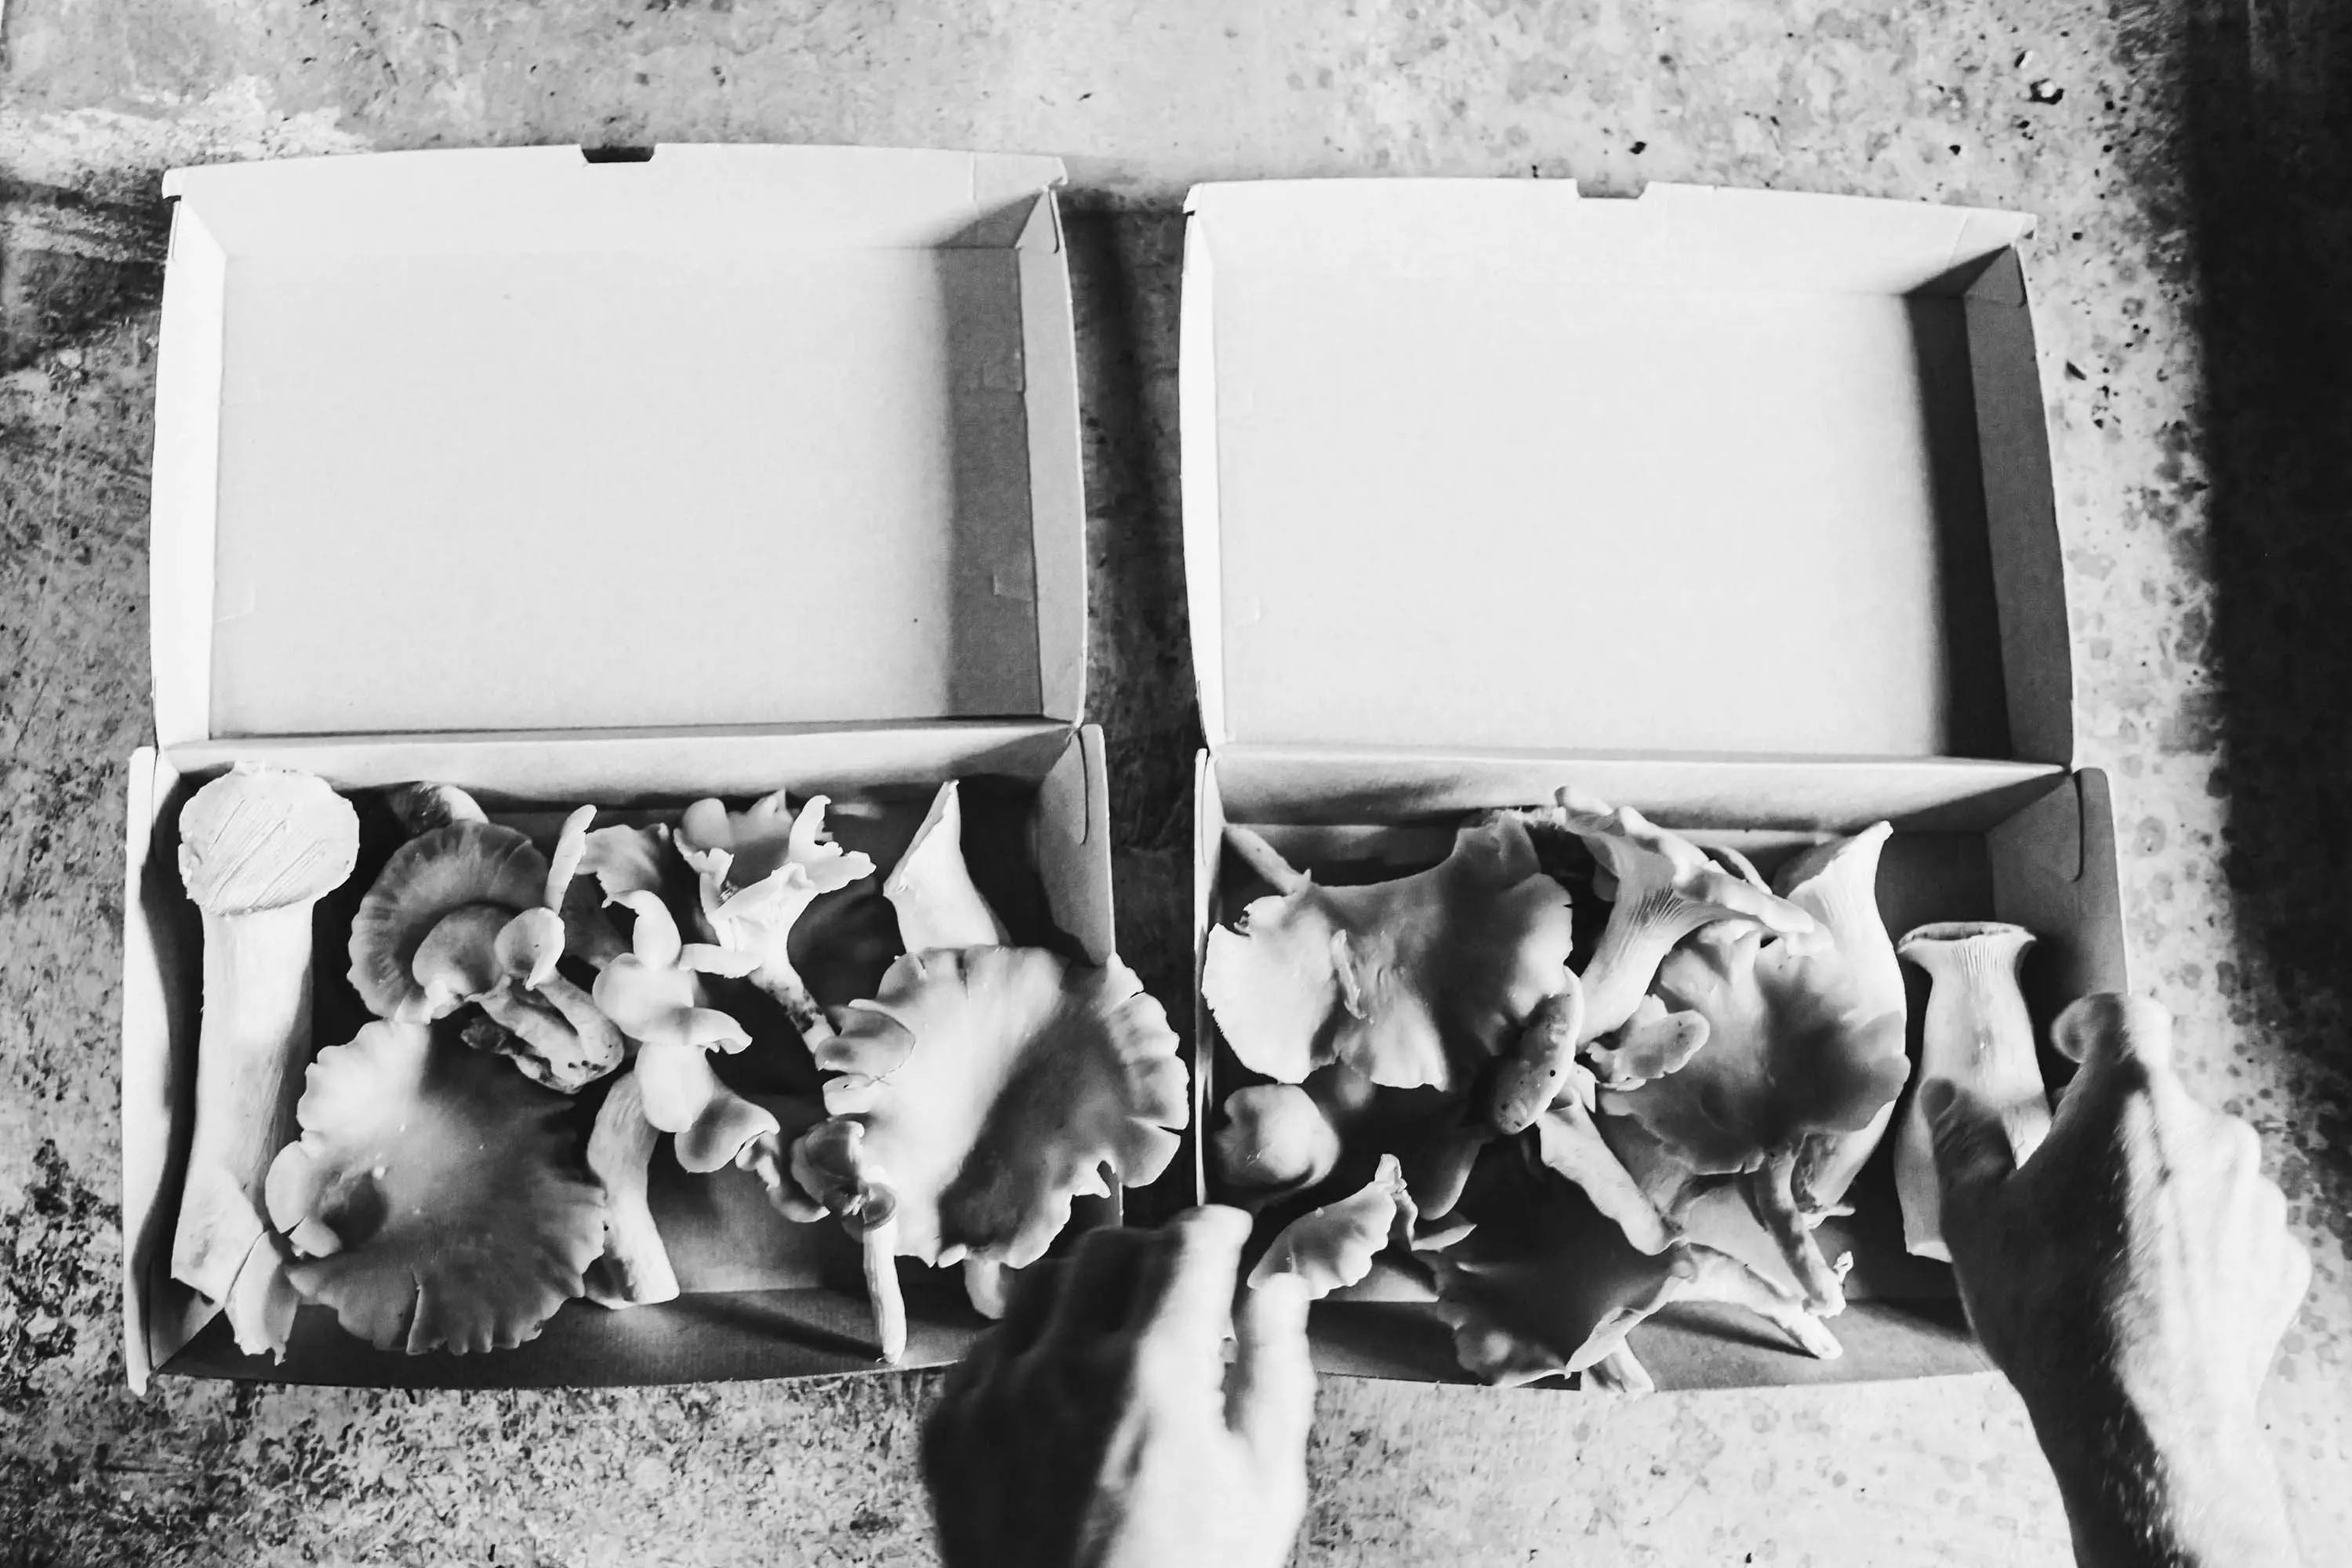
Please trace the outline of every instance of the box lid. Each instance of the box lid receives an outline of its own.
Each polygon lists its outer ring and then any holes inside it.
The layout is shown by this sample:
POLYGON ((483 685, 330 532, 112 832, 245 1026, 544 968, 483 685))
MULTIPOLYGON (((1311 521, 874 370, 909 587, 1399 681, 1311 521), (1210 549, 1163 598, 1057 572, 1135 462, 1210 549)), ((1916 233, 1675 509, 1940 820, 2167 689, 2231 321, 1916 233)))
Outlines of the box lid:
POLYGON ((667 146, 619 162, 565 147, 368 155, 179 170, 160 352, 152 597, 157 719, 162 742, 291 734, 814 724, 991 717, 1076 721, 1083 706, 1085 555, 1073 337, 1053 158, 841 148, 667 146))
POLYGON ((1769 756, 1971 757, 2070 763, 2074 738, 2063 578, 2030 318, 2015 246, 2031 226, 2024 216, 1906 203, 1653 184, 1637 200, 1589 199, 1559 182, 1365 180, 1203 184, 1188 200, 1181 374, 1185 549, 1202 720, 1210 744, 1769 756))

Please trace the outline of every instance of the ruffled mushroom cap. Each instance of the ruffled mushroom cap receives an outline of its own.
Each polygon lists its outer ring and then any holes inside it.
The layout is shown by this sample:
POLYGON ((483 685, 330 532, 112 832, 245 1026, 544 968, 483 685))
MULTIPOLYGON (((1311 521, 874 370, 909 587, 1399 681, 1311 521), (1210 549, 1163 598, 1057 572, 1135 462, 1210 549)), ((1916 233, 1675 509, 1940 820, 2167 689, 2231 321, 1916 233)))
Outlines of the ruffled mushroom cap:
POLYGON ((748 976, 782 1004, 794 1026, 813 1043, 831 1032, 790 959, 788 945, 793 926, 814 899, 872 875, 874 864, 863 852, 846 852, 824 835, 825 796, 812 796, 797 815, 790 809, 784 792, 779 790, 740 813, 729 812, 714 798, 687 808, 673 840, 698 879, 700 912, 717 945, 749 956, 748 976))
MULTIPOLYGON (((1905 1016, 1907 1006, 1899 960, 1876 901, 1875 886, 1881 856, 1893 830, 1883 821, 1856 835, 1824 844, 1796 857, 1775 872, 1774 890, 1814 917, 1828 932, 1853 972, 1864 1011, 1905 1016)), ((1793 1174, 1793 1200, 1811 1216, 1837 1212, 1840 1201, 1882 1140, 1895 1109, 1892 1100, 1859 1131, 1813 1133, 1801 1145, 1793 1174)))
POLYGON ((1808 1303, 1820 1312, 1833 1313, 1843 1306, 1839 1270, 1827 1265, 1790 1187, 1799 1150, 1810 1136, 1864 1129, 1898 1095, 1909 1074, 1902 1013, 1871 1015, 1850 966, 1833 945, 1767 942, 1758 930, 1717 927, 1676 948, 1658 972, 1657 994, 1669 1008, 1696 1012, 1709 1024, 1706 1046, 1677 1070, 1631 1090, 1602 1090, 1600 1109, 1637 1124, 1654 1145, 1639 1152, 1629 1144, 1624 1156, 1664 1212, 1674 1214, 1713 1177, 1738 1175, 1746 1197, 1804 1286, 1808 1303))
POLYGON ((635 891, 620 899, 635 914, 632 952, 611 962, 594 982, 594 1004, 625 1034, 640 1043, 633 1075, 642 1096, 643 1115, 656 1129, 674 1134, 680 1165, 696 1173, 715 1171, 736 1158, 754 1138, 779 1131, 773 1116, 724 1086, 709 1064, 709 1050, 738 1051, 750 1044, 750 1036, 730 1014, 705 1005, 699 975, 741 975, 750 965, 750 956, 702 943, 684 944, 666 907, 652 892, 635 891))
POLYGON ((1601 868, 1597 884, 1613 904, 1601 941, 1581 975, 1586 994, 1585 1042, 1615 1031, 1631 1018, 1664 960, 1683 938, 1709 924, 1727 921, 1783 935, 1807 935, 1816 929, 1812 916, 1765 890, 1741 857, 1728 868, 1687 840, 1657 827, 1633 807, 1611 808, 1572 788, 1560 792, 1560 822, 1587 844, 1601 868))
POLYGON ((1456 1356, 1464 1368, 1487 1383, 1508 1385, 1585 1371, 1615 1357, 1627 1382, 1639 1373, 1625 1337, 1640 1322, 1675 1300, 1715 1300, 1748 1307, 1778 1325, 1808 1353, 1826 1360, 1842 1353, 1835 1338, 1790 1295, 1731 1256, 1700 1244, 1680 1240, 1653 1255, 1634 1248, 1619 1227, 1575 1190, 1556 1182, 1503 1203, 1478 1204, 1475 1227, 1442 1249, 1420 1254, 1436 1279, 1440 1314, 1454 1331, 1456 1356))
POLYGON ((1130 1186, 1156 1179, 1173 1155, 1189 1112, 1186 1073, 1163 1011, 1122 963, 1078 968, 1043 950, 984 948, 905 955, 887 971, 877 999, 851 1004, 838 1036, 816 1047, 819 1066, 844 1075, 824 1086, 827 1111, 862 1124, 859 1160, 882 1170, 895 1196, 898 1253, 937 1265, 975 1256, 1022 1268, 1038 1258, 1067 1223, 1074 1197, 1108 1193, 1104 1175, 1130 1186))
POLYGON ((1461 830, 1446 861, 1417 875, 1368 886, 1325 888, 1297 877, 1288 890, 1253 901, 1236 926, 1210 932, 1202 990, 1227 1042, 1246 1066, 1281 1082, 1297 1082, 1328 1061, 1344 1061, 1381 1086, 1447 1088, 1506 1047, 1535 1005, 1559 989, 1572 944, 1568 894, 1540 872, 1524 826, 1507 817, 1461 830))
POLYGON ((951 780, 942 784, 910 845, 886 879, 882 889, 896 911, 904 951, 1004 945, 1010 939, 1006 929, 973 883, 961 848, 961 817, 958 783, 951 780))
POLYGON ((1370 1182, 1354 1194, 1300 1216, 1283 1228, 1249 1274, 1247 1282, 1253 1289, 1283 1273, 1298 1277, 1310 1300, 1319 1299, 1337 1289, 1360 1283, 1370 1272, 1375 1258, 1402 1226, 1409 1232, 1413 1207, 1397 1156, 1384 1153, 1370 1182))
POLYGON ((404 1342, 410 1354, 445 1348, 457 1353, 510 1347, 533 1338, 563 1302, 582 1295, 583 1272, 604 1246, 600 1189, 578 1172, 567 1100, 530 1084, 491 1057, 440 1040, 422 1023, 372 1022, 352 1042, 320 1052, 296 1111, 302 1136, 278 1154, 266 1184, 270 1218, 299 1253, 287 1276, 302 1299, 332 1308, 346 1330, 383 1349, 404 1342))
POLYGON ((550 872, 546 859, 521 832, 485 822, 459 821, 425 832, 394 850, 354 915, 350 940, 350 981, 366 1005, 380 1017, 399 1022, 425 1022, 452 1011, 459 1003, 430 994, 413 971, 418 950, 442 920, 467 906, 486 905, 513 913, 539 904, 550 872))

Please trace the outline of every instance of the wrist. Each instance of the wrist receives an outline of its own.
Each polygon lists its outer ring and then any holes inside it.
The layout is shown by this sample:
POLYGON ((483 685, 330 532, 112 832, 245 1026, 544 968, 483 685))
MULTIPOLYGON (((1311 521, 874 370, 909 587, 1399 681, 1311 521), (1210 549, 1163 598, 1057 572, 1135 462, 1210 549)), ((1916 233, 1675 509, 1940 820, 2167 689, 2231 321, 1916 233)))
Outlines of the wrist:
POLYGON ((2178 1419, 2177 1413, 2149 1412, 2119 1394, 2112 1399, 2072 1401, 2060 1410, 2032 1410, 2036 1432, 2053 1468, 2074 1535, 2078 1563, 2088 1568, 2206 1568, 2210 1564, 2246 1564, 2250 1568, 2292 1568, 2300 1562, 2286 1524, 2283 1491, 2266 1443, 2252 1411, 2216 1413, 2208 1424, 2178 1419))

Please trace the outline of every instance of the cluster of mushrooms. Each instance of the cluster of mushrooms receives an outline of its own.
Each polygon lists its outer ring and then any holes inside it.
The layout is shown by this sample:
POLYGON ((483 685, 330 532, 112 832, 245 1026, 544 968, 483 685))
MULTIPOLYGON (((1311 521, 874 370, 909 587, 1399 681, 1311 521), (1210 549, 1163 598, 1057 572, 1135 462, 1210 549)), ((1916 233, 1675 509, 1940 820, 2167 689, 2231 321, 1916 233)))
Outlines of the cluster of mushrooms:
POLYGON ((350 982, 374 1020, 314 1054, 311 1037, 313 906, 352 877, 360 838, 352 804, 309 773, 242 764, 195 792, 180 815, 182 878, 204 918, 204 982, 193 1140, 172 1259, 173 1276, 222 1307, 242 1351, 283 1355, 300 1303, 331 1308, 344 1329, 383 1349, 484 1351, 524 1342, 574 1298, 618 1307, 671 1300, 679 1288, 647 1201, 647 1166, 664 1137, 684 1172, 752 1171, 785 1220, 838 1219, 860 1243, 884 1360, 906 1346, 897 1258, 961 1268, 975 1307, 1001 1313, 1007 1271, 1035 1261, 1067 1224, 1075 1198, 1152 1181, 1171 1159, 1188 1116, 1187 1076, 1163 1011, 1118 960, 1097 969, 1010 940, 965 867, 957 784, 942 785, 911 845, 882 881, 899 942, 877 994, 828 1014, 795 969, 788 942, 814 900, 876 875, 874 859, 829 839, 823 795, 793 805, 782 790, 738 812, 718 800, 603 827, 583 805, 541 842, 448 785, 404 785, 387 801, 406 836, 359 900, 349 928, 350 982), (799 1098, 739 1093, 713 1069, 711 1056, 798 1052, 816 1091, 799 1098))
MULTIPOLYGON (((1848 1258, 1826 1259, 1815 1237, 1885 1134, 1909 1074, 1904 978, 1874 892, 1887 823, 1798 852, 1768 880, 1740 851, 1699 844, 1570 789, 1551 807, 1493 813, 1460 829, 1448 858, 1427 872, 1369 885, 1324 887, 1294 868, 1257 832, 1228 829, 1232 857, 1274 889, 1209 937, 1202 985, 1220 1034, 1250 1080, 1224 1094, 1212 1145, 1221 1195, 1282 1224, 1253 1269, 1252 1282, 1291 1272, 1317 1297, 1363 1282, 1381 1257, 1436 1301, 1465 1371, 1499 1384, 1580 1373, 1587 1386, 1636 1391, 1651 1386, 1627 1332, 1672 1301, 1710 1300, 1754 1310, 1815 1357, 1841 1353, 1823 1321, 1843 1310, 1848 1258), (1694 1205, 1725 1188, 1736 1190, 1782 1259, 1794 1289, 1685 1232, 1694 1205)), ((1965 1082, 2000 1108, 2021 1159, 2048 1128, 2047 1102, 2014 971, 2030 934, 1990 922, 1921 927, 1898 950, 1931 974, 1923 1070, 1965 1082)), ((1937 1195, 1925 1120, 1915 1108, 1893 1151, 1908 1249, 1941 1258, 1937 1195)))

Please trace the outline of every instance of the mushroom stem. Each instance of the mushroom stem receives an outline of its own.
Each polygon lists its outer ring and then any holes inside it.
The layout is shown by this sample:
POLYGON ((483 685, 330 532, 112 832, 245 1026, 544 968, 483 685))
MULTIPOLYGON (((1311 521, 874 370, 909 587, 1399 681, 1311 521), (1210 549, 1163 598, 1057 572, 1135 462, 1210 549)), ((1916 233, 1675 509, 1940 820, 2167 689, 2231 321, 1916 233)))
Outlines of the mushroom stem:
POLYGON ((763 965, 750 976, 756 986, 778 1004, 788 1020, 811 1049, 835 1037, 835 1029, 798 973, 790 964, 779 960, 763 965))
POLYGON ((1776 1244, 1802 1292, 1804 1307, 1822 1318, 1837 1315, 1845 1307, 1842 1273, 1828 1263, 1791 1192, 1791 1175, 1798 1159, 1795 1149, 1775 1152, 1761 1166, 1740 1176, 1741 1191, 1752 1214, 1776 1244))
POLYGON ((865 1280, 875 1316, 881 1361, 893 1365, 904 1358, 908 1334, 906 1310, 896 1266, 898 1235, 896 1218, 887 1218, 862 1232, 861 1242, 865 1280))
POLYGON ((1579 1187, 1601 1214, 1616 1222, 1631 1245, 1643 1253, 1656 1256, 1673 1242, 1675 1232, 1608 1144, 1580 1101, 1571 1095, 1557 1107, 1544 1112, 1536 1122, 1540 1156, 1545 1165, 1579 1187))
POLYGON ((991 1321, 1002 1320, 1006 1311, 1012 1271, 1003 1261, 967 1256, 961 1265, 966 1294, 975 1310, 991 1321))
POLYGON ((588 1298, 610 1309, 667 1301, 677 1298, 680 1289, 647 1204, 647 1167, 660 1133, 645 1117, 641 1089, 633 1071, 617 1079, 598 1111, 587 1146, 587 1166, 604 1185, 605 1196, 605 1237, 603 1254, 588 1273, 588 1298))
MULTIPOLYGON (((1945 922, 1920 927, 1904 936, 1897 952, 1930 975, 1918 1082, 1942 1077, 1968 1089, 1998 1113, 2016 1160, 2022 1164, 2047 1134, 2052 1121, 2028 1014, 2018 981, 2018 968, 2035 937, 2021 927, 2000 922, 1945 922)), ((1895 1141, 1895 1171, 1908 1252, 1949 1261, 1940 1222, 1941 1190, 1935 1166, 1931 1130, 1916 1093, 1895 1141)))
POLYGON ((1310 877, 1296 868, 1260 834, 1250 828, 1229 825, 1224 831, 1225 845, 1237 858, 1282 894, 1295 893, 1313 885, 1310 877))
POLYGON ((349 877, 357 853, 357 819, 351 806, 314 776, 242 764, 197 792, 182 812, 179 863, 184 886, 204 914, 203 1000, 197 1052, 194 1124, 172 1257, 172 1276, 226 1309, 241 1351, 282 1354, 293 1318, 293 1299, 266 1215, 264 1190, 271 1161, 293 1133, 293 1110, 311 1047, 311 904, 349 877))
POLYGON ((1588 1386, 1596 1391, 1633 1395, 1653 1393, 1655 1388, 1655 1383, 1627 1343, 1622 1343, 1585 1370, 1584 1376, 1588 1386))
POLYGON ((1738 1258, 1704 1244, 1683 1243, 1685 1270, 1664 1300, 1716 1302, 1747 1308, 1779 1326, 1808 1353, 1818 1359, 1835 1359, 1843 1355, 1842 1347, 1832 1333, 1791 1293, 1760 1275, 1738 1258))

